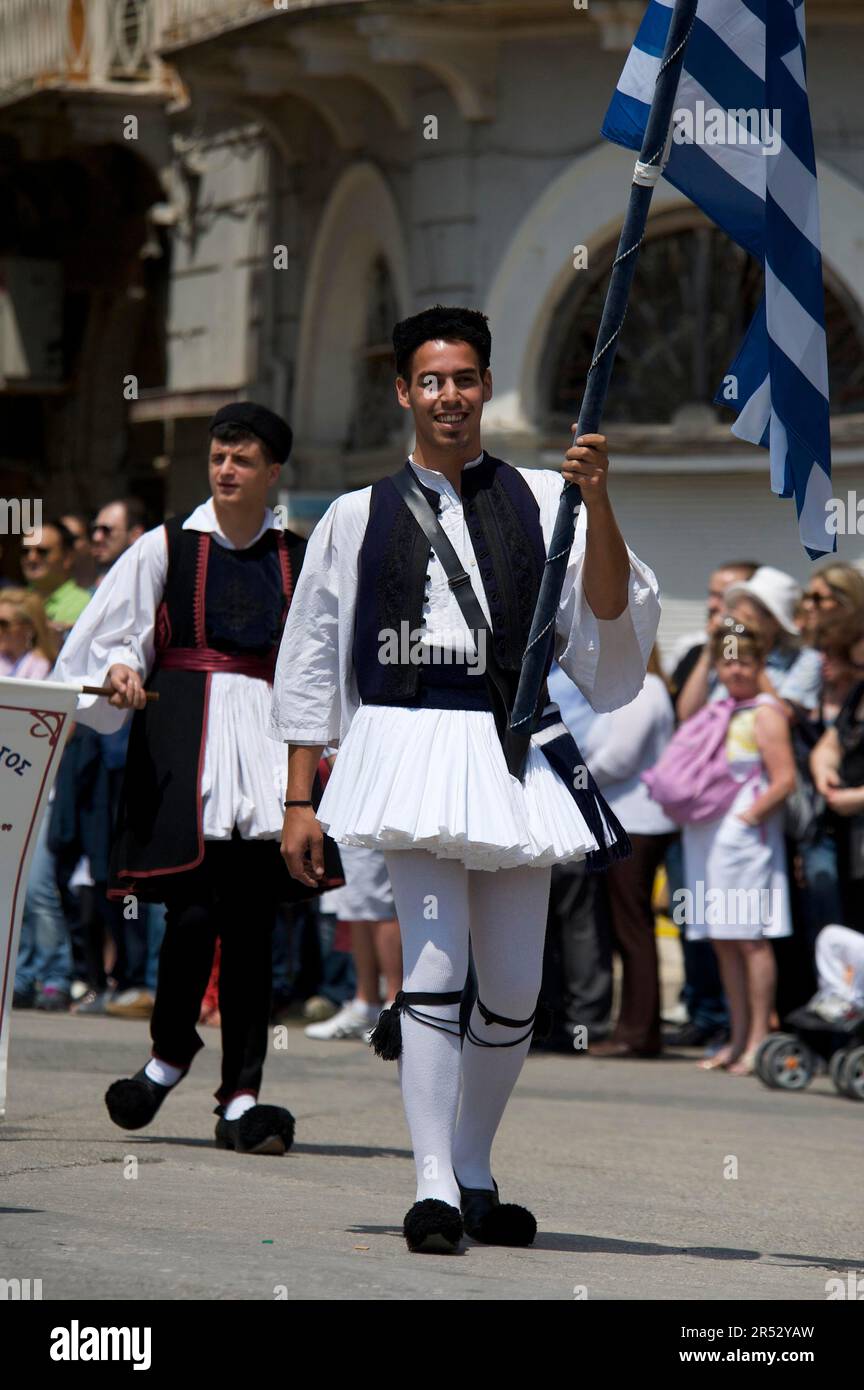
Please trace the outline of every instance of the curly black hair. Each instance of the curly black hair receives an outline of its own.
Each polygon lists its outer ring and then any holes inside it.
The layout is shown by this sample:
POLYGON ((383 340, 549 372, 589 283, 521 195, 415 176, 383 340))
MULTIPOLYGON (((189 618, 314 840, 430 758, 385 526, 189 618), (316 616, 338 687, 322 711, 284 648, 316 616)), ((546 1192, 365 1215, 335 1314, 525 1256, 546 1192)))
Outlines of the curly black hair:
POLYGON ((426 342, 438 339, 465 342, 474 348, 478 356, 481 374, 489 368, 491 354, 491 336, 486 315, 479 311, 466 308, 436 305, 398 323, 393 330, 393 343, 398 375, 409 380, 411 360, 415 351, 426 342))
POLYGON ((269 466, 279 462, 268 444, 250 428, 244 424, 231 421, 225 421, 212 428, 210 432, 211 439, 221 443, 231 444, 244 443, 248 441, 259 445, 265 464, 269 466))

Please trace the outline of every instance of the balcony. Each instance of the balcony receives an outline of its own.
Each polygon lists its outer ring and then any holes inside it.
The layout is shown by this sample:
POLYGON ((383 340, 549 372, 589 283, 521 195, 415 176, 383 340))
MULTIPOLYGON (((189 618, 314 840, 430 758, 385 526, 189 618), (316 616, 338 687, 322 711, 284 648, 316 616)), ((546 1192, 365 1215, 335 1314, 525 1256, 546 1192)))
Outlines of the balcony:
MULTIPOLYGON (((261 20, 292 13, 299 18, 304 11, 309 19, 332 7, 338 22, 350 17, 350 7, 356 6, 358 15, 365 9, 386 14, 404 13, 431 18, 437 25, 457 23, 461 11, 470 22, 482 10, 486 19, 522 26, 545 20, 557 20, 566 26, 570 0, 446 0, 383 0, 383 4, 372 0, 154 0, 160 14, 161 47, 164 51, 190 46, 261 20)), ((600 30, 602 47, 627 50, 646 8, 647 0, 591 0, 585 14, 600 30)), ((808 27, 835 24, 860 24, 862 19, 860 0, 807 0, 808 27)))
POLYGON ((171 74, 157 55, 161 13, 167 6, 167 0, 0 0, 0 105, 8 105, 44 92, 123 94, 172 94, 171 74))
MULTIPOLYGON (((230 63, 235 33, 290 16, 298 23, 280 29, 271 60, 283 67, 287 46, 299 45, 302 64, 314 79, 341 76, 337 54, 362 49, 358 62, 362 69, 375 68, 379 88, 381 64, 388 65, 386 100, 393 101, 394 67, 401 61, 447 69, 459 60, 459 46, 451 43, 454 24, 462 44, 481 38, 518 38, 525 28, 548 27, 549 34, 570 35, 574 24, 559 0, 397 0, 0 0, 0 108, 48 91, 83 92, 176 98, 181 94, 177 75, 168 64, 183 66, 183 52, 225 38, 221 50, 230 63), (321 29, 314 22, 326 17, 334 22, 321 29)), ((586 12, 604 47, 627 48, 646 0, 593 0, 586 12)), ((809 28, 863 23, 864 9, 859 0, 807 0, 809 28)), ((465 108, 469 119, 486 113, 489 102, 481 99, 465 108)), ((465 79, 455 83, 456 98, 464 106, 465 79)), ((269 32, 257 45, 265 51, 271 41, 269 32)), ((473 52, 464 54, 469 68, 475 60, 473 52)))
POLYGON ((203 41, 228 29, 241 27, 258 18, 273 17, 275 12, 314 8, 323 0, 279 0, 278 6, 271 0, 157 0, 160 17, 160 46, 165 50, 203 41))

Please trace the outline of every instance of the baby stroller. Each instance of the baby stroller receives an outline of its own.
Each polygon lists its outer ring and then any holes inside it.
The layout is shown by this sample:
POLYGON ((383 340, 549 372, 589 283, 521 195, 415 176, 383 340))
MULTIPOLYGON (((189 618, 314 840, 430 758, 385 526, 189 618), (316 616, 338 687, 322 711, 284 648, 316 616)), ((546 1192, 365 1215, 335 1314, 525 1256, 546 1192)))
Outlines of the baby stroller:
POLYGON ((864 1100, 864 1011, 850 1006, 845 1015, 827 1022, 823 1014, 815 1012, 811 1002, 791 1012, 784 1021, 787 1031, 770 1033, 763 1041, 754 1057, 754 1070, 766 1087, 797 1091, 805 1089, 816 1074, 826 1068, 838 1093, 851 1099, 864 1100))

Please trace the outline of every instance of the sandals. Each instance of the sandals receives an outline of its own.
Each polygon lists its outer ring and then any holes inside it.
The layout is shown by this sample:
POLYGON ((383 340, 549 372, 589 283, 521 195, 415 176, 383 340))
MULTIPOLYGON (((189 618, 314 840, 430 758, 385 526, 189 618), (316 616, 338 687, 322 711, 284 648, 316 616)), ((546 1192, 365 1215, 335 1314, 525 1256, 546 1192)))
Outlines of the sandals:
POLYGON ((720 1052, 713 1057, 698 1062, 697 1066, 704 1071, 724 1070, 728 1074, 738 1076, 752 1075, 755 1069, 754 1064, 755 1052, 741 1053, 736 1059, 724 1058, 720 1052))
POLYGON ((727 1067, 728 1074, 736 1076, 746 1076, 754 1074, 755 1068, 754 1062, 756 1053, 752 1052, 742 1054, 738 1059, 727 1067))
POLYGON ((723 1059, 719 1053, 716 1056, 701 1060, 696 1064, 699 1069, 705 1071, 724 1070, 733 1063, 729 1057, 723 1059))

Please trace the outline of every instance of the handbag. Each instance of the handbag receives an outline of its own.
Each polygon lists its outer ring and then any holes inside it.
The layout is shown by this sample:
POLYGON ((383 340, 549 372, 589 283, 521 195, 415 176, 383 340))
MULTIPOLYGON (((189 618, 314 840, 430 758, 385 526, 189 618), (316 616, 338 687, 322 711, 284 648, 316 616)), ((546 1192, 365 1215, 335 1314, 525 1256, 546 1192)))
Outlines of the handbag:
MULTIPOLYGON (((486 651, 484 676, 500 743, 507 762, 510 716, 514 695, 510 678, 500 666, 494 652, 493 635, 467 573, 423 491, 410 464, 406 464, 391 480, 436 554, 446 574, 448 583, 469 628, 475 648, 479 649, 478 635, 483 632, 486 651)), ((550 765, 567 787, 598 846, 585 857, 588 871, 603 871, 613 862, 628 857, 632 851, 629 838, 597 786, 570 731, 561 719, 559 707, 551 700, 534 719, 531 732, 550 765)))
POLYGON ((796 785, 784 803, 784 835, 799 845, 812 844, 825 829, 827 806, 825 799, 816 789, 809 767, 810 754, 825 726, 820 706, 819 720, 796 721, 790 730, 795 767, 796 785))
POLYGON ((810 844, 816 838, 823 823, 827 804, 824 798, 817 791, 811 779, 797 765, 795 770, 796 784, 784 803, 784 834, 798 844, 810 844))
MULTIPOLYGON (((653 767, 641 774, 641 781, 646 785, 651 796, 669 818, 682 826, 719 820, 730 809, 747 778, 742 781, 732 775, 726 751, 726 742, 731 720, 739 711, 754 707, 755 701, 735 701, 732 697, 710 702, 681 724, 653 767)), ((759 777, 758 765, 750 777, 759 777)))

